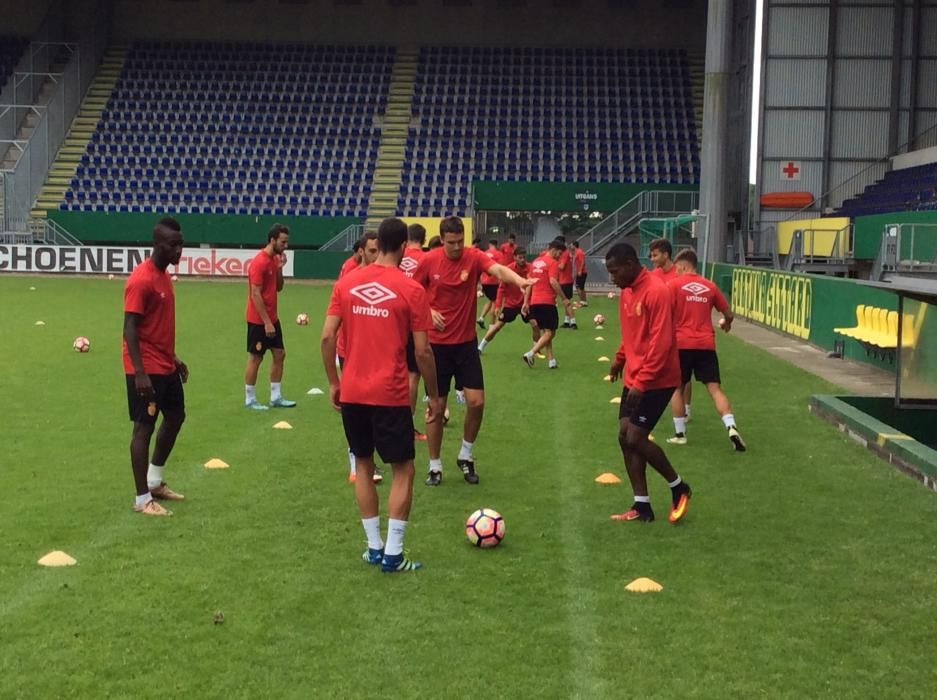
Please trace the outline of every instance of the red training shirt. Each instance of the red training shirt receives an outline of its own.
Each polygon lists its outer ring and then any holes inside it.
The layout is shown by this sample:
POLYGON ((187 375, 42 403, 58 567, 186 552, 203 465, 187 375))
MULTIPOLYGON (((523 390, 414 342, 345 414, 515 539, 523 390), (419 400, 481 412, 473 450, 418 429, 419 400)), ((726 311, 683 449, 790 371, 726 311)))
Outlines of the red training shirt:
POLYGON ((427 252, 414 274, 414 279, 426 289, 430 307, 445 316, 445 328, 441 332, 432 327, 429 332, 429 340, 435 344, 456 344, 476 341, 475 322, 477 306, 476 290, 480 276, 494 265, 495 261, 476 248, 465 247, 459 259, 451 260, 446 256, 444 248, 437 248, 427 252))
POLYGON ((421 248, 408 246, 404 248, 404 253, 399 267, 404 273, 407 278, 412 279, 415 271, 419 263, 426 254, 421 248))
POLYGON ((530 278, 538 280, 531 290, 529 305, 555 305, 556 294, 550 282, 551 279, 556 280, 558 275, 558 263, 552 256, 545 254, 537 258, 530 266, 530 278))
POLYGON ((616 355, 616 361, 624 363, 623 385, 641 391, 678 387, 681 382, 681 372, 673 319, 673 299, 670 289, 656 276, 643 268, 629 289, 623 290, 619 302, 621 336, 622 340, 616 355))
MULTIPOLYGON (((495 303, 495 307, 515 308, 519 308, 523 306, 524 293, 520 288, 515 285, 502 282, 499 286, 495 303)), ((524 261, 523 266, 519 267, 516 262, 511 262, 507 267, 522 277, 526 277, 530 269, 529 265, 524 261)))
POLYGON ((278 319, 277 310, 277 280, 279 267, 278 256, 269 256, 265 250, 261 250, 251 261, 248 268, 248 297, 245 317, 248 323, 262 325, 263 321, 251 298, 250 290, 252 285, 261 286, 261 296, 266 310, 272 323, 276 323, 278 319))
POLYGON ((345 363, 341 377, 340 400, 344 403, 364 404, 378 406, 409 406, 409 387, 406 348, 410 334, 414 331, 426 331, 433 327, 424 289, 418 284, 407 278, 399 268, 373 264, 342 277, 334 287, 326 315, 341 317, 341 328, 347 329, 345 363))
POLYGON ((506 266, 511 264, 513 262, 514 252, 516 248, 516 244, 507 241, 501 245, 499 249, 501 253, 501 264, 506 266))
POLYGON ((340 279, 346 274, 351 271, 358 268, 360 265, 360 261, 356 260, 355 256, 353 254, 350 258, 346 259, 342 265, 339 272, 338 277, 340 279))
MULTIPOLYGON (((125 284, 124 297, 124 311, 140 315, 137 325, 137 334, 144 372, 154 375, 169 375, 176 371, 174 344, 175 335, 174 294, 172 282, 167 272, 159 270, 149 258, 134 269, 125 284)), ((125 339, 122 344, 122 357, 125 374, 135 374, 125 339)))
POLYGON ((573 267, 569 249, 565 249, 560 255, 558 262, 558 266, 565 266, 563 267, 558 267, 558 278, 560 284, 573 284, 573 267))
POLYGON ((715 284, 697 273, 689 273, 676 276, 667 283, 674 298, 674 316, 676 327, 676 339, 678 349, 692 349, 715 350, 715 335, 712 323, 712 311, 714 307, 724 314, 729 308, 726 299, 715 284))
POLYGON ((668 271, 664 271, 664 268, 656 267, 650 272, 666 283, 669 283, 677 274, 675 265, 672 265, 668 271))
POLYGON ((578 275, 583 275, 586 271, 586 260, 584 251, 580 248, 574 248, 574 261, 576 273, 578 275))
MULTIPOLYGON (((502 263, 502 253, 497 248, 489 247, 483 254, 496 263, 502 263)), ((481 276, 480 281, 482 285, 488 285, 499 284, 500 281, 496 278, 484 272, 481 276)))

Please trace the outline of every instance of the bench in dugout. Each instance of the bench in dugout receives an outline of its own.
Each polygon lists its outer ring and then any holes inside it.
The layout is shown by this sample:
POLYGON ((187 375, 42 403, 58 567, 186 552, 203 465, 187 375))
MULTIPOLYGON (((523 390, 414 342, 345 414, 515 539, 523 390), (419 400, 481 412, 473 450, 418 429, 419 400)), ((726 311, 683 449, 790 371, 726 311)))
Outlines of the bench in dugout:
MULTIPOLYGON (((873 306, 857 305, 856 310, 857 325, 849 328, 833 328, 835 333, 858 341, 864 348, 867 354, 893 361, 898 342, 898 312, 873 306)), ((902 321, 902 347, 913 347, 916 342, 913 314, 904 314, 902 321)))

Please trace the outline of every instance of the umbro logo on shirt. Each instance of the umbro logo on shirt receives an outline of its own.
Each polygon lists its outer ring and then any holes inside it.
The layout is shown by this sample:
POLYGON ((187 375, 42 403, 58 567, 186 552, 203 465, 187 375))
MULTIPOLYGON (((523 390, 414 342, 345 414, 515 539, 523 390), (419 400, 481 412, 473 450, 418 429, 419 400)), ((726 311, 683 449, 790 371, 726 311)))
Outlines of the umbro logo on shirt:
POLYGON ((539 270, 546 266, 546 262, 542 260, 538 259, 539 260, 535 260, 532 264, 532 267, 538 270, 539 270))
POLYGON ((702 296, 702 295, 710 291, 706 285, 698 282, 691 282, 682 286, 681 290, 688 292, 687 301, 707 302, 709 298, 702 296))
POLYGON ((367 302, 368 306, 352 305, 352 312, 357 315, 389 317, 389 311, 386 309, 376 308, 376 306, 397 298, 396 294, 382 285, 376 282, 371 282, 354 287, 349 292, 363 301, 367 302))
POLYGON ((419 263, 412 258, 404 257, 399 265, 400 269, 409 275, 412 275, 413 271, 417 268, 419 263))

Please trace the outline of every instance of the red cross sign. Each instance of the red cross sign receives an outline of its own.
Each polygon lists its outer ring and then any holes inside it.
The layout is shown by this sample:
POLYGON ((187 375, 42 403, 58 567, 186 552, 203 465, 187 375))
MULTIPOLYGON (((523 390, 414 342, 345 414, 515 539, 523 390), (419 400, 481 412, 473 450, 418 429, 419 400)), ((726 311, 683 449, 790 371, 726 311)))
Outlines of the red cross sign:
POLYGON ((781 171, 781 175, 782 179, 791 180, 800 180, 801 178, 800 172, 801 172, 800 162, 793 161, 789 161, 785 164, 782 164, 781 171))

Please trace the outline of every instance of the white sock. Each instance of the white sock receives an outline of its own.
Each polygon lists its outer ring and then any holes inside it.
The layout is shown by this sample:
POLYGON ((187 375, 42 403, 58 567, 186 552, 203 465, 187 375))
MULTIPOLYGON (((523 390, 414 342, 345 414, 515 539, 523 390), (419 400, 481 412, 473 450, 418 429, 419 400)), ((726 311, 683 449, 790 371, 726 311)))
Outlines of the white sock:
POLYGON ((473 443, 467 441, 463 439, 461 448, 458 457, 459 460, 472 460, 473 443))
POLYGON ((685 403, 685 415, 687 419, 689 419, 691 415, 691 407, 689 403, 685 403))
POLYGON ((157 466, 151 463, 150 463, 148 468, 147 479, 148 487, 152 489, 160 486, 163 480, 163 466, 157 466))
POLYGON ((368 545, 369 549, 378 550, 383 548, 384 544, 380 532, 380 519, 378 515, 370 518, 362 518, 361 521, 367 537, 368 545))
POLYGON ((668 486, 672 489, 678 486, 682 483, 682 478, 678 475, 676 479, 672 482, 668 482, 668 486))
POLYGON ((248 404, 252 403, 256 401, 255 386, 245 384, 245 403, 248 404))
POLYGON ((489 341, 485 340, 487 339, 482 339, 479 344, 478 347, 479 351, 483 351, 484 349, 487 345, 489 341))
POLYGON ((431 458, 429 461, 429 470, 433 472, 442 472, 442 461, 440 457, 435 459, 431 458))
POLYGON ((389 556, 400 555, 403 551, 403 543, 407 522, 404 520, 388 519, 388 534, 385 547, 385 555, 389 556))
POLYGON ((735 426, 735 422, 734 415, 730 413, 722 416, 722 421, 727 429, 735 426))
POLYGON ((650 504, 650 500, 649 496, 639 496, 635 495, 634 498, 634 502, 637 503, 645 503, 650 504))
POLYGON ((348 456, 350 468, 350 474, 356 474, 356 460, 355 456, 350 448, 348 450, 348 456))
POLYGON ((570 317, 568 316, 564 316, 564 323, 569 324, 570 322, 570 317))
POLYGON ((575 317, 570 317, 570 324, 572 325, 576 325, 576 321, 575 317))
POLYGON ((153 500, 151 495, 148 493, 141 495, 135 495, 135 505, 140 506, 144 505, 151 500, 153 500))
POLYGON ((281 382, 271 382, 271 402, 281 398, 281 382))
POLYGON ((686 434, 686 417, 674 417, 673 420, 676 434, 686 434))
POLYGON ((548 367, 557 367, 557 361, 555 358, 548 361, 548 367))

